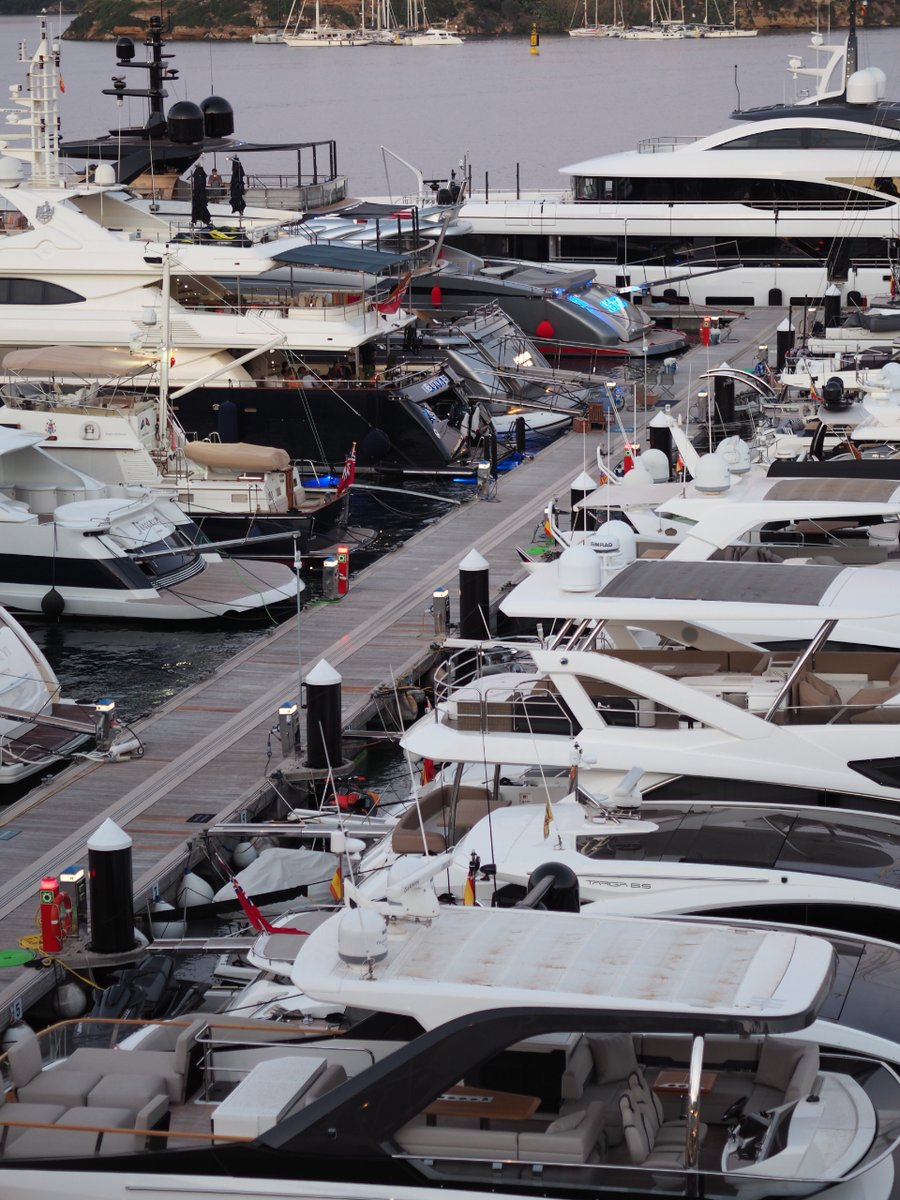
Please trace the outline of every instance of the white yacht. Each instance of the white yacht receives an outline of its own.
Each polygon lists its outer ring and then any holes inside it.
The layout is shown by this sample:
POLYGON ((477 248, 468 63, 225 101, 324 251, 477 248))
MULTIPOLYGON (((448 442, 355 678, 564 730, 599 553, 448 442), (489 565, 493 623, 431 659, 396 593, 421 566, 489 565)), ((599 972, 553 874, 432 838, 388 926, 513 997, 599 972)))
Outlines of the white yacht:
POLYGON ((561 169, 571 186, 515 196, 491 189, 490 198, 469 197, 461 213, 474 229, 462 245, 476 253, 588 265, 596 269, 599 281, 613 286, 669 290, 697 305, 811 304, 833 283, 846 301, 882 292, 890 266, 888 249, 897 230, 900 171, 900 107, 884 99, 885 75, 878 68, 856 69, 855 8, 852 4, 848 45, 815 46, 817 55, 830 56, 822 70, 791 59, 792 74, 816 79, 815 92, 792 103, 736 112, 740 126, 702 137, 659 136, 642 143, 636 151, 592 157, 561 169))
MULTIPOLYGON (((404 379, 390 389, 360 370, 360 358, 374 349, 374 342, 415 320, 401 305, 404 255, 381 255, 354 247, 310 250, 317 231, 302 228, 295 215, 264 208, 223 226, 193 221, 183 205, 146 199, 117 180, 114 164, 101 160, 91 179, 64 175, 58 147, 58 51, 48 39, 44 20, 41 41, 29 64, 29 89, 14 94, 16 132, 3 136, 0 161, 0 301, 4 305, 0 348, 21 349, 46 345, 49 321, 59 343, 158 355, 168 319, 172 389, 174 406, 185 428, 205 438, 225 414, 238 431, 222 438, 281 446, 294 458, 307 458, 315 445, 318 459, 341 464, 353 439, 358 443, 360 465, 373 461, 443 467, 462 448, 462 434, 437 419, 428 402, 450 388, 439 371, 404 379), (328 365, 353 357, 352 404, 335 403, 339 388, 331 381, 285 396, 281 368, 286 361, 298 383, 309 361, 328 365), (272 294, 264 278, 281 264, 294 264, 305 281, 272 294), (27 180, 22 161, 32 164, 27 180)), ((199 106, 188 103, 189 113, 155 111, 144 137, 131 136, 126 161, 137 171, 152 158, 153 134, 160 136, 162 160, 191 163, 205 150, 204 115, 199 106)), ((134 45, 129 40, 122 65, 143 65, 163 78, 160 63, 133 64, 134 45)), ((162 82, 158 87, 133 91, 161 106, 162 82)), ((158 18, 152 47, 162 63, 158 18)), ((91 154, 94 142, 68 148, 91 154)), ((100 158, 109 158, 110 146, 99 145, 100 158)), ((222 150, 234 144, 220 137, 222 150)))
MULTIPOLYGON (((812 605, 809 620, 820 627, 802 650, 768 651, 722 631, 718 613, 750 613, 761 633, 767 625, 783 638, 791 636, 783 608, 758 601, 672 600, 661 590, 651 599, 629 587, 613 595, 567 591, 566 580, 576 548, 559 559, 558 605, 549 603, 549 577, 556 578, 557 563, 539 569, 502 602, 505 613, 541 623, 546 644, 515 650, 513 642, 476 656, 476 674, 471 678, 473 648, 463 648, 436 680, 435 708, 407 731, 402 743, 412 754, 435 761, 534 765, 545 770, 588 771, 586 789, 608 793, 636 763, 647 773, 647 787, 682 778, 707 780, 705 796, 728 796, 728 788, 750 788, 761 803, 771 797, 879 811, 900 801, 900 779, 891 725, 899 718, 900 672, 894 672, 895 652, 821 649, 838 623, 812 605), (662 648, 660 638, 673 640, 681 649, 662 648), (559 624, 551 627, 548 612, 558 614, 559 624)), ((745 594, 753 594, 761 573, 779 574, 772 565, 691 563, 681 567, 700 591, 708 591, 708 567, 731 567, 743 574, 745 594)), ((863 627, 875 622, 875 610, 861 608, 856 616, 863 627)), ((414 814, 399 821, 415 836, 414 814)), ((783 568, 785 574, 809 568, 783 568)))
POLYGON ((340 1035, 320 1021, 295 1029, 210 1015, 136 1028, 121 1048, 78 1044, 75 1023, 18 1043, 2 1057, 4 1082, 18 1101, 0 1113, 3 1168, 21 1200, 49 1200, 65 1170, 66 1192, 77 1200, 98 1200, 145 1188, 183 1200, 214 1174, 221 1194, 243 1198, 277 1189, 284 1196, 421 1200, 436 1188, 466 1197, 491 1191, 524 1196, 634 1195, 779 1196, 829 1194, 889 1200, 893 1189, 900 1079, 878 1054, 857 1057, 820 1038, 800 1041, 830 998, 838 960, 829 941, 798 932, 695 922, 590 917, 574 912, 439 906, 431 882, 444 863, 438 858, 397 884, 383 901, 370 901, 351 888, 356 903, 314 928, 295 957, 293 981, 319 1003, 348 1008, 360 1018, 340 1035))
POLYGON ((0 427, 0 603, 13 609, 55 617, 71 615, 178 621, 206 619, 232 613, 251 613, 294 598, 302 584, 292 570, 278 563, 225 560, 213 550, 203 550, 198 529, 173 500, 139 485, 105 484, 62 462, 40 447, 47 432, 30 433, 0 427))
POLYGON ((274 558, 333 546, 340 537, 355 533, 346 526, 349 485, 319 486, 320 480, 308 464, 305 469, 309 488, 303 486, 304 465, 292 461, 284 449, 243 443, 189 440, 166 404, 161 404, 158 374, 165 374, 165 361, 69 345, 8 352, 1 361, 7 380, 0 385, 0 425, 42 435, 41 446, 57 459, 105 483, 146 486, 173 498, 209 542, 233 543, 227 547, 274 558))

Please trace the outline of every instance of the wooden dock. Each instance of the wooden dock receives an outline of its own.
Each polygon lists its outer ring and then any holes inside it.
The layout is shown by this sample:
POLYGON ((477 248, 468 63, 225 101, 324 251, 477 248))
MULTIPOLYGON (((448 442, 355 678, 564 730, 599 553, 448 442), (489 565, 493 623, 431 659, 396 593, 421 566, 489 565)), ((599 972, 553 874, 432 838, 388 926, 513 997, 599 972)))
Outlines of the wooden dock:
MULTIPOLYGON (((154 884, 179 877, 192 839, 207 826, 228 819, 268 791, 266 780, 281 758, 277 729, 279 705, 298 696, 298 678, 323 657, 342 674, 344 727, 353 727, 370 703, 373 687, 405 679, 433 653, 434 631, 430 607, 433 590, 445 585, 451 592, 451 622, 458 617, 457 567, 473 546, 488 560, 493 597, 521 576, 515 545, 529 545, 545 506, 556 496, 567 506, 570 483, 584 468, 596 478, 596 448, 616 462, 621 458, 622 435, 607 431, 569 434, 499 480, 495 500, 472 500, 426 528, 353 579, 349 594, 337 602, 314 604, 301 613, 299 639, 295 617, 266 634, 201 683, 189 687, 134 727, 145 748, 143 757, 115 763, 87 761, 72 766, 4 810, 0 819, 0 947, 15 947, 21 937, 35 933, 38 883, 42 875, 87 862, 86 840, 106 818, 112 818, 132 836, 136 908, 146 905, 154 884)), ((682 357, 662 397, 675 407, 696 396, 701 373, 724 362, 752 367, 759 344, 769 343, 774 357, 775 330, 784 310, 758 309, 731 325, 728 342, 707 348, 697 346, 682 357)), ((52 973, 7 968, 0 977, 0 1026, 53 985, 52 973)), ((649 364, 649 390, 655 390, 656 366, 649 364)), ((638 429, 655 409, 641 409, 638 414, 638 429)))

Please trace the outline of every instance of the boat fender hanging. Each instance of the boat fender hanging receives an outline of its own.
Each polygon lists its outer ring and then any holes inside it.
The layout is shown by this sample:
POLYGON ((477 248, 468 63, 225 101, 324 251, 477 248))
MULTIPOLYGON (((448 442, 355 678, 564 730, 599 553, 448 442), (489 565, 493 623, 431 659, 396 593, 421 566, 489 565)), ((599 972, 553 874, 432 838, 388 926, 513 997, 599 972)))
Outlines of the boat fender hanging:
POLYGON ((54 585, 41 599, 41 609, 44 615, 49 618, 58 620, 62 615, 65 609, 65 603, 64 599, 54 585))
POLYGON ((442 291, 439 285, 434 285, 431 290, 431 302, 433 306, 440 307, 442 302, 442 291))
POLYGON ((535 336, 540 339, 547 340, 552 340, 555 336, 555 330, 551 322, 545 318, 540 321, 537 326, 535 332, 535 336))

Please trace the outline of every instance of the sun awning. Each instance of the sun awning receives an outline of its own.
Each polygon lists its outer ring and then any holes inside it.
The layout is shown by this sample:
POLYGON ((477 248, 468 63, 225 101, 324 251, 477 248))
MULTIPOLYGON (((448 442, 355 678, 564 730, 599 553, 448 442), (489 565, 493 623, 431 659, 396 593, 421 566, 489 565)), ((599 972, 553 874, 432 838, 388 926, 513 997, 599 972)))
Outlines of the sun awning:
POLYGON ((392 253, 333 243, 301 244, 271 254, 272 260, 284 263, 344 270, 375 275, 407 263, 410 255, 392 253))
POLYGON ((91 347, 69 346, 50 346, 11 351, 2 358, 2 367, 7 370, 44 376, 65 374, 89 377, 121 377, 134 375, 145 372, 157 365, 158 356, 132 355, 126 351, 104 350, 91 347))

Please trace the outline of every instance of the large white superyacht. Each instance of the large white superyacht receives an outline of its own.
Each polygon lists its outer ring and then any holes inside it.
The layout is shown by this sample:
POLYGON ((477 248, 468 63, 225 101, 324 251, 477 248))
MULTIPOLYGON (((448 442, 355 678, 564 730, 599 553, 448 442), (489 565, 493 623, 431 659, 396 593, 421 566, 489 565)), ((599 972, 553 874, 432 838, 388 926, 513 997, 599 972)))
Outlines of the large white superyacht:
POLYGON ((491 189, 489 198, 470 197, 461 213, 475 231, 462 244, 475 252, 592 266, 602 284, 671 290, 697 304, 808 304, 835 283, 845 298, 885 292, 890 270, 888 243, 898 232, 900 163, 900 106, 885 99, 885 74, 876 67, 857 70, 855 5, 851 5, 848 44, 831 46, 814 37, 816 55, 827 56, 824 66, 804 66, 798 57, 790 60, 792 74, 815 79, 815 90, 792 103, 753 108, 731 114, 744 124, 702 137, 659 136, 641 143, 635 151, 594 156, 561 169, 570 186, 518 194, 491 189))

